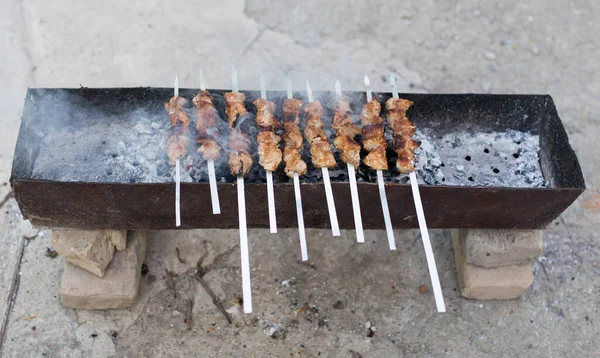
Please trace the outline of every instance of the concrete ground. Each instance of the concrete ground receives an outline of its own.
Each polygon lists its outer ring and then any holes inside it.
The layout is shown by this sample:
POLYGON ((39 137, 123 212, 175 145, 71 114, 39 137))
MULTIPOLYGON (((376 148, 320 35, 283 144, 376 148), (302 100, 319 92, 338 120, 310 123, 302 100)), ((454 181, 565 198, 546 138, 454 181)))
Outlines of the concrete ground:
POLYGON ((335 79, 341 80, 345 89, 360 89, 363 74, 370 74, 375 91, 386 89, 385 76, 391 71, 397 73, 404 90, 427 92, 551 93, 582 165, 588 190, 544 232, 545 249, 534 267, 535 283, 520 300, 505 302, 475 302, 459 297, 448 232, 434 230, 432 238, 449 313, 436 314, 432 293, 419 294, 419 285, 430 285, 418 231, 397 231, 398 252, 389 252, 383 231, 367 232, 368 244, 356 245, 352 231, 333 239, 327 231, 309 230, 310 263, 300 263, 295 230, 282 230, 279 235, 269 235, 266 230, 250 230, 255 314, 237 315, 229 326, 192 275, 197 260, 207 252, 208 283, 234 313, 238 309, 241 286, 237 230, 204 230, 181 232, 151 232, 147 260, 148 272, 142 279, 139 303, 128 311, 89 311, 64 309, 57 294, 63 259, 48 257, 49 231, 31 232, 11 198, 0 211, 0 322, 8 316, 2 354, 7 357, 253 356, 326 357, 462 356, 600 356, 599 286, 600 164, 598 160, 600 129, 600 64, 600 6, 592 0, 475 1, 471 0, 425 1, 395 5, 388 1, 321 2, 313 1, 278 2, 230 0, 169 4, 162 2, 5 0, 2 4, 0 55, 0 201, 9 191, 8 180, 24 94, 27 87, 171 86, 174 73, 178 73, 183 87, 197 87, 198 68, 203 67, 210 88, 228 88, 232 65, 238 67, 241 88, 258 88, 258 74, 265 73, 271 88, 282 88, 284 75, 289 75, 298 87, 307 77, 316 89, 332 89, 335 79), (184 320, 187 300, 194 300, 193 328, 186 331, 184 320), (165 269, 179 274, 175 281, 177 298, 166 286, 165 269), (12 310, 7 309, 12 287, 17 289, 12 310), (368 338, 368 324, 375 326, 374 335, 368 338), (183 262, 178 261, 175 248, 181 249, 183 262))

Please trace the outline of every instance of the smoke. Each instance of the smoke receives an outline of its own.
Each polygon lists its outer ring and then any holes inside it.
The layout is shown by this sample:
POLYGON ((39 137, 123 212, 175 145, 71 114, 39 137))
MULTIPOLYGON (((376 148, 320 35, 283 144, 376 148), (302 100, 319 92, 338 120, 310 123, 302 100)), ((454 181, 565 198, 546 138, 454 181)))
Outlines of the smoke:
MULTIPOLYGON (((163 106, 173 93, 168 89, 141 89, 94 90, 90 89, 70 90, 50 89, 32 90, 25 102, 22 131, 17 148, 22 154, 16 164, 23 176, 33 179, 72 182, 164 183, 173 181, 174 171, 169 165, 165 147, 169 132, 169 117, 163 106)), ((549 184, 544 180, 539 164, 539 137, 533 134, 511 130, 505 132, 477 133, 462 131, 440 134, 432 127, 422 126, 415 136, 424 143, 415 152, 415 163, 421 182, 434 185, 482 185, 520 187, 545 187, 549 184)), ((207 164, 197 151, 195 124, 196 120, 195 109, 189 100, 184 110, 191 120, 189 144, 186 157, 182 161, 182 182, 208 182, 207 164)), ((221 158, 215 161, 216 176, 220 182, 235 182, 228 169, 229 130, 225 110, 224 91, 211 91, 218 114, 218 143, 223 149, 221 158)), ((256 136, 258 131, 254 118, 255 108, 251 103, 260 96, 258 92, 245 92, 248 113, 238 120, 238 128, 248 135, 255 164, 246 180, 252 183, 265 183, 265 172, 258 163, 256 136)), ((330 92, 315 92, 315 97, 323 103, 325 130, 331 144, 335 135, 332 129, 334 95, 330 92)), ((395 170, 395 152, 388 150, 389 170, 384 173, 387 182, 404 183, 409 179, 395 170)), ((308 173, 302 180, 309 182, 321 182, 321 171, 312 166, 307 142, 302 155, 308 165, 308 173)), ((366 96, 361 92, 346 92, 353 111, 353 118, 356 123, 366 96)), ((334 150, 337 167, 329 171, 333 181, 347 181, 347 170, 338 152, 334 150)), ((357 170, 358 181, 375 182, 376 173, 362 164, 357 170)), ((268 98, 277 104, 277 117, 281 118, 281 109, 286 93, 269 91, 268 98)), ((286 182, 290 179, 280 170, 274 174, 274 182, 286 182)), ((191 101, 197 90, 181 89, 179 94, 191 101)), ((296 92, 296 96, 306 102, 306 92, 296 92)))

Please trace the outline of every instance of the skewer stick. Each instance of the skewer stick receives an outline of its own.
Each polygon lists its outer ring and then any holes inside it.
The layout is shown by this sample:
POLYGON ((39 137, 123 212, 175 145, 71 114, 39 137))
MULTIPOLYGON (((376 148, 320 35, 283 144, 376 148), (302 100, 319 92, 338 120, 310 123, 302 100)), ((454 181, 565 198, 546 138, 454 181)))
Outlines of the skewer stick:
MULTIPOLYGON (((358 194, 356 179, 355 169, 352 163, 347 163, 347 167, 349 179, 353 211, 355 225, 355 229, 357 237, 357 242, 364 243, 364 234, 362 222, 361 212, 358 194)), ((336 81, 335 86, 336 98, 340 99, 342 95, 341 85, 339 81, 336 81)))
POLYGON ((240 174, 237 178, 237 195, 238 203, 239 225, 240 240, 241 262, 242 279, 243 299, 243 303, 244 313, 252 313, 252 305, 251 284, 249 260, 248 238, 246 218, 246 209, 244 187, 244 179, 240 174))
MULTIPOLYGON (((237 179, 238 214, 239 218, 240 250, 241 256, 242 285, 244 313, 252 313, 252 306, 251 283, 249 257, 248 238, 246 216, 246 210, 244 186, 244 177, 238 174, 237 179)), ((232 92, 238 92, 238 80, 236 70, 234 66, 232 73, 232 92)))
MULTIPOLYGON (((175 197, 175 205, 176 227, 178 227, 181 225, 180 206, 180 160, 177 158, 176 163, 175 180, 176 184, 175 197)), ((174 96, 177 97, 179 96, 179 84, 178 77, 176 74, 174 82, 174 96)))
MULTIPOLYGON (((272 172, 268 170, 266 172, 267 185, 268 207, 269 213, 270 233, 277 233, 277 226, 275 204, 272 172)), ((260 79, 261 99, 267 99, 266 92, 266 88, 264 76, 261 75, 260 79)))
MULTIPOLYGON (((383 178, 383 174, 382 170, 377 170, 377 179, 382 209, 388 242, 390 250, 396 250, 395 238, 391 221, 387 199, 385 190, 385 186, 383 178)), ((370 81, 367 75, 365 75, 364 80, 366 91, 367 102, 370 102, 372 99, 372 93, 370 85, 370 81)))
POLYGON ((232 74, 232 92, 238 92, 238 79, 237 72, 235 67, 233 67, 232 74))
MULTIPOLYGON (((295 198, 296 206, 298 227, 301 250, 302 261, 308 260, 308 256, 306 239, 302 205, 301 194, 299 179, 299 175, 296 171, 294 173, 293 179, 294 185, 295 198)), ((288 78, 287 85, 287 99, 293 99, 292 83, 288 78)))
MULTIPOLYGON (((338 222, 336 210, 332 191, 328 169, 327 167, 322 167, 322 173, 325 189, 328 208, 332 230, 333 236, 340 236, 339 224, 338 222)), ((313 92, 307 79, 306 84, 307 95, 309 103, 314 101, 313 92)))
MULTIPOLYGON (((211 199, 213 214, 220 214, 221 212, 220 208, 220 204, 217 186, 215 170, 214 165, 214 160, 210 158, 207 162, 209 178, 209 183, 211 195, 211 199)), ((200 84, 200 90, 204 91, 206 90, 203 72, 201 69, 199 74, 200 84)))
POLYGON ((302 261, 308 260, 307 246, 305 233, 301 195, 299 181, 299 176, 297 172, 294 172, 294 178, 293 176, 296 204, 297 218, 298 222, 301 251, 302 261))
POLYGON ((176 227, 177 227, 181 226, 180 207, 180 161, 178 158, 176 161, 176 168, 175 179, 176 183, 175 200, 175 205, 176 223, 176 227))
MULTIPOLYGON (((438 312, 446 312, 445 304, 439 278, 435 259, 432 248, 425 217, 416 175, 416 171, 411 171, 409 175, 413 197, 419 225, 422 240, 426 256, 430 276, 436 305, 438 312)), ((390 82, 392 89, 393 98, 399 98, 395 77, 390 72, 390 82)))

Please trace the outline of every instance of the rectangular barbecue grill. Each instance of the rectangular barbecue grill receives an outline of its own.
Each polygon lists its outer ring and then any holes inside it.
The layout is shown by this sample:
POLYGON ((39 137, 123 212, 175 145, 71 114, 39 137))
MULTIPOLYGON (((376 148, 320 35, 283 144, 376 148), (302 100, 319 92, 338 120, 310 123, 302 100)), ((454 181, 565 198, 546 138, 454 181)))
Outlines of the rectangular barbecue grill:
MULTIPOLYGON (((12 169, 11 184, 23 215, 39 226, 91 229, 173 229, 175 185, 164 149, 169 119, 162 105, 172 96, 173 90, 165 88, 127 88, 99 89, 82 88, 78 89, 28 89, 12 169)), ((586 188, 581 170, 551 97, 546 95, 400 94, 402 98, 415 101, 407 115, 419 128, 418 137, 428 144, 415 152, 417 173, 428 226, 432 228, 507 228, 530 229, 542 228, 562 213, 586 188)), ((238 219, 235 180, 227 170, 225 154, 216 167, 222 214, 213 216, 205 161, 195 151, 196 147, 188 151, 181 187, 181 228, 238 228, 238 219)), ((410 186, 405 175, 390 171, 385 178, 393 228, 417 228, 418 224, 410 186)), ((309 165, 309 171, 301 180, 305 227, 330 228, 324 189, 319 170, 310 166, 310 156, 303 156, 309 165)), ((264 171, 255 159, 254 168, 246 180, 247 224, 254 228, 269 228, 264 171)), ((357 170, 364 229, 383 229, 384 225, 374 171, 362 165, 357 170)), ((293 184, 280 169, 274 176, 278 227, 297 228, 293 184)), ((330 171, 340 229, 354 229, 351 199, 345 166, 337 156, 339 171, 330 171)), ((314 92, 325 108, 325 121, 331 124, 334 93, 314 92)), ((345 92, 356 116, 366 101, 364 92, 345 92)), ((210 90, 221 119, 226 123, 223 90, 210 90)), ((259 91, 239 91, 246 95, 246 106, 249 112, 256 112, 252 102, 261 95, 259 91)), ((287 93, 269 90, 268 97, 277 104, 279 112, 287 93)), ((198 90, 180 89, 180 96, 191 99, 198 90)), ((391 97, 391 93, 374 93, 373 97, 383 102, 391 97)), ((306 94, 298 92, 293 96, 305 100, 306 94)), ((393 150, 389 155, 390 164, 394 162, 393 150)))

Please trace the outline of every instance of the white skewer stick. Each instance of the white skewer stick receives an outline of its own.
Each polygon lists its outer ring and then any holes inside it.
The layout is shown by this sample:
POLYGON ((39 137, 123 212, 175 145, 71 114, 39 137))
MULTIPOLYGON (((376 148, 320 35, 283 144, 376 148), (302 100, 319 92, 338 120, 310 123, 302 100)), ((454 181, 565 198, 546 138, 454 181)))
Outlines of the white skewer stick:
MULTIPOLYGON (((209 183, 211 195, 211 199, 213 214, 221 214, 219 197, 218 192, 214 164, 214 160, 211 159, 207 161, 209 179, 209 183)), ((201 69, 199 74, 200 84, 200 90, 204 91, 206 90, 203 72, 201 69)))
MULTIPOLYGON (((272 171, 266 170, 267 185, 268 207, 269 213, 270 233, 277 233, 277 226, 276 215, 274 193, 273 180, 272 171)), ((260 79, 261 99, 267 99, 266 92, 266 86, 264 76, 261 75, 260 79)))
MULTIPOLYGON (((240 246, 242 279, 243 299, 244 313, 252 313, 252 306, 251 283, 249 259, 248 236, 247 230, 245 197, 244 186, 244 177, 238 174, 237 179, 238 213, 239 219, 240 246)), ((232 92, 238 92, 238 80, 236 70, 234 66, 232 73, 232 92)))
MULTIPOLYGON (((391 221, 387 199, 385 189, 382 170, 377 170, 377 179, 382 209, 388 242, 390 250, 396 250, 395 238, 391 221)), ((367 102, 370 102, 372 99, 372 93, 370 85, 370 81, 367 75, 365 75, 364 80, 366 91, 367 102)))
MULTIPOLYGON (((438 312, 446 312, 445 304, 438 274, 435 258, 433 252, 426 222, 415 170, 411 171, 409 175, 413 197, 423 244, 425 252, 435 300, 438 312)), ((390 82, 392 89, 393 98, 399 98, 395 77, 390 72, 390 82)))
MULTIPOLYGON (((175 180, 176 184, 175 203, 176 228, 177 227, 181 226, 180 207, 180 161, 178 158, 176 161, 176 165, 175 180)), ((176 74, 174 82, 174 96, 177 97, 179 96, 179 84, 178 77, 176 74)))
MULTIPOLYGON (((340 236, 339 224, 338 222, 336 210, 332 191, 328 169, 327 167, 322 167, 322 173, 325 189, 328 208, 332 230, 333 236, 340 236)), ((307 95, 309 103, 314 101, 313 92, 307 79, 306 84, 307 95)))
POLYGON ((206 89, 205 85, 205 81, 204 77, 203 72, 201 69, 199 73, 200 85, 200 90, 205 91, 206 89))
POLYGON ((301 195, 299 181, 299 176, 297 172, 294 172, 294 176, 293 178, 296 203, 297 217, 298 222, 301 251, 302 261, 308 260, 308 256, 306 240, 304 225, 303 213, 301 195))
POLYGON ((239 224, 240 240, 241 262, 242 279, 243 299, 243 303, 244 313, 252 313, 252 306, 251 283, 250 273, 249 254, 248 239, 246 217, 246 209, 244 187, 244 179, 241 175, 237 177, 237 192, 238 202, 239 224))
MULTIPOLYGON (((364 243, 364 234, 362 222, 361 212, 358 194, 356 179, 355 169, 352 163, 347 163, 347 167, 349 179, 354 218, 356 235, 357 235, 357 242, 364 243)), ((336 98, 339 99, 342 97, 341 85, 339 81, 336 81, 335 86, 336 98)))
MULTIPOLYGON (((308 256, 306 239, 304 221, 300 187, 299 178, 299 174, 295 171, 293 177, 295 197, 297 216, 298 227, 301 250, 302 261, 308 260, 308 256)), ((288 78, 287 85, 287 99, 293 99, 292 83, 288 78)))
POLYGON ((238 79, 237 72, 235 67, 233 67, 232 74, 232 92, 238 92, 238 79))
POLYGON ((175 200, 175 207, 176 223, 176 227, 177 227, 181 226, 180 207, 180 161, 178 158, 176 161, 176 168, 175 179, 176 183, 175 200))

